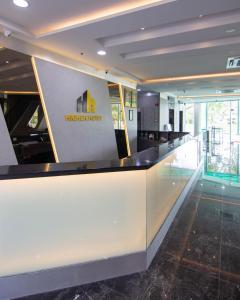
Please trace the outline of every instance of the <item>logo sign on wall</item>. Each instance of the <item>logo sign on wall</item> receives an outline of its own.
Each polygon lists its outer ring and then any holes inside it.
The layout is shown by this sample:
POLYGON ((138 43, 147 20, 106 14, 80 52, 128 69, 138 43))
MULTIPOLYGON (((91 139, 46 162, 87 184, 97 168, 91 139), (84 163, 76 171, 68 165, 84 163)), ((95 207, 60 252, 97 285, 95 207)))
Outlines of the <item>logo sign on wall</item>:
POLYGON ((227 64, 226 68, 229 69, 231 69, 240 68, 240 56, 238 57, 234 57, 228 58, 227 64))
POLYGON ((96 103, 95 99, 91 96, 90 90, 86 90, 77 100, 76 109, 78 114, 71 114, 65 115, 65 121, 100 121, 102 120, 102 116, 96 114, 96 103))

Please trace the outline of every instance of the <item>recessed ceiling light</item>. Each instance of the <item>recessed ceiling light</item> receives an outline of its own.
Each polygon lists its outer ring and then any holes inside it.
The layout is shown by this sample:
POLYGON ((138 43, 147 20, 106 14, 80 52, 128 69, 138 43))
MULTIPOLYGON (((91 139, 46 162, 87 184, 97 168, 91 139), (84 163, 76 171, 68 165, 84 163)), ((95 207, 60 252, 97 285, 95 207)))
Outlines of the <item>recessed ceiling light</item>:
POLYGON ((7 61, 5 61, 6 64, 10 64, 9 63, 8 59, 7 61))
POLYGON ((106 51, 102 50, 100 50, 96 53, 101 56, 102 56, 106 55, 106 51))
POLYGON ((13 2, 16 6, 20 7, 25 8, 29 6, 29 3, 25 0, 13 0, 13 2))
POLYGON ((199 18, 202 18, 204 16, 201 14, 200 13, 199 18))
POLYGON ((143 27, 139 28, 143 31, 145 30, 145 27, 143 27))
POLYGON ((227 33, 233 33, 237 30, 233 28, 232 29, 228 29, 224 31, 227 33))

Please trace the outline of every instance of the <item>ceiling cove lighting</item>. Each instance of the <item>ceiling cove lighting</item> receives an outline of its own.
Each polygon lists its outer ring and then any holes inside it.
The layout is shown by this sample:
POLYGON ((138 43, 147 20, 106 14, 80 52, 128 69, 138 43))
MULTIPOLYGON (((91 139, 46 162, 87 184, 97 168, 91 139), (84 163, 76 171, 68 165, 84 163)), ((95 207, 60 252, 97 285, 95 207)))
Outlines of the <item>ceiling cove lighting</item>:
POLYGON ((31 91, 1 91, 0 89, 0 94, 9 95, 17 95, 15 94, 20 95, 39 95, 39 92, 31 91))
POLYGON ((130 1, 117 1, 122 4, 116 5, 109 5, 103 9, 100 9, 92 13, 85 14, 62 22, 58 22, 50 26, 41 28, 35 33, 40 37, 50 35, 54 33, 63 31, 67 30, 71 28, 77 28, 77 27, 109 19, 115 17, 124 15, 140 11, 149 8, 157 7, 160 5, 164 5, 168 3, 176 2, 177 0, 136 0, 130 1))
POLYGON ((202 98, 212 98, 227 97, 239 97, 240 95, 240 94, 207 94, 209 95, 205 94, 207 95, 189 96, 178 96, 178 99, 184 99, 188 100, 202 98))
POLYGON ((232 33, 236 32, 236 29, 232 29, 234 28, 225 30, 226 33, 232 33))
POLYGON ((30 5, 29 4, 26 0, 13 0, 13 2, 16 6, 24 8, 26 8, 30 5))
POLYGON ((101 56, 105 56, 106 55, 106 51, 104 50, 100 50, 96 53, 101 56))
POLYGON ((186 76, 170 77, 163 78, 149 79, 142 82, 142 83, 147 84, 153 84, 170 82, 194 80, 195 79, 202 79, 215 78, 234 77, 240 76, 240 72, 226 72, 224 73, 217 73, 203 74, 186 76))

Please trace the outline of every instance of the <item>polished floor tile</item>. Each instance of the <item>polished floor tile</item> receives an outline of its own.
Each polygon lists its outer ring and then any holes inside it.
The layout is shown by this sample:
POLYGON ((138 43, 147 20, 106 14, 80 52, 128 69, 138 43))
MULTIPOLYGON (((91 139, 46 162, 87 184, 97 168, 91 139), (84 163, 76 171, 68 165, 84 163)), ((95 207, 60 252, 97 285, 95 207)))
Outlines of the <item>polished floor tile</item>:
POLYGON ((221 280, 220 283, 220 300, 226 300, 224 299, 231 300, 235 300, 240 299, 240 285, 239 283, 235 283, 231 281, 225 281, 221 280))
POLYGON ((180 267, 176 276, 176 280, 173 288, 172 295, 172 299, 176 300, 189 299, 206 299, 213 300, 218 299, 218 277, 213 274, 197 271, 194 269, 180 267))
POLYGON ((221 269, 226 272, 231 273, 235 275, 239 275, 239 279, 240 277, 240 248, 231 247, 229 246, 221 245, 221 269))
POLYGON ((222 233, 222 244, 233 247, 240 247, 240 223, 229 221, 224 220, 223 222, 222 233))

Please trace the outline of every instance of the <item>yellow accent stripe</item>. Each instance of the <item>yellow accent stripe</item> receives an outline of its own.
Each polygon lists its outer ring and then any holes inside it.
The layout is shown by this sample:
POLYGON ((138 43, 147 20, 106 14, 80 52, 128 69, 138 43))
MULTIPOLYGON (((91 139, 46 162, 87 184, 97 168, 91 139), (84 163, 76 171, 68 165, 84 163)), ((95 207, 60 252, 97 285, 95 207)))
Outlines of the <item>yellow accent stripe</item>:
POLYGON ((9 95, 39 95, 39 92, 31 91, 1 91, 0 89, 0 94, 9 95))
POLYGON ((38 72, 35 59, 33 56, 31 59, 35 76, 39 92, 42 105, 45 118, 48 129, 49 134, 51 143, 52 145, 54 156, 57 163, 59 163, 58 153, 57 152, 52 131, 51 124, 49 119, 47 110, 46 106, 42 89, 38 72))
POLYGON ((129 141, 128 130, 126 120, 126 115, 125 111, 124 100, 123 87, 120 83, 119 85, 119 89, 120 99, 122 110, 122 114, 125 130, 125 135, 127 147, 128 156, 132 155, 131 154, 130 144, 129 141))

